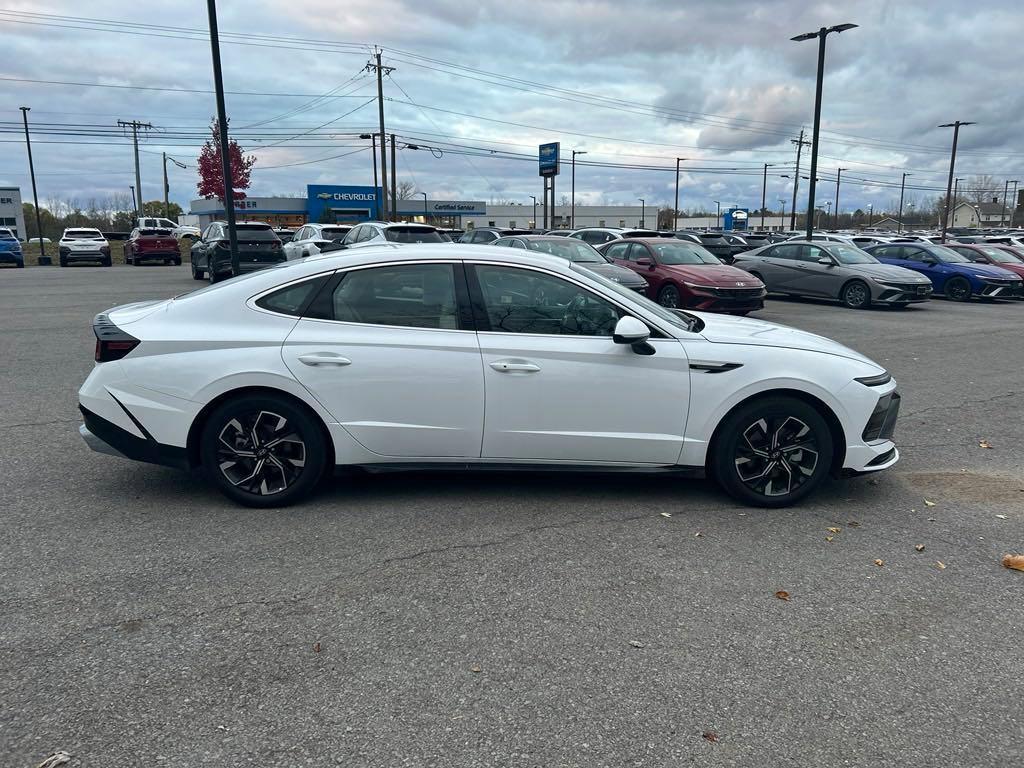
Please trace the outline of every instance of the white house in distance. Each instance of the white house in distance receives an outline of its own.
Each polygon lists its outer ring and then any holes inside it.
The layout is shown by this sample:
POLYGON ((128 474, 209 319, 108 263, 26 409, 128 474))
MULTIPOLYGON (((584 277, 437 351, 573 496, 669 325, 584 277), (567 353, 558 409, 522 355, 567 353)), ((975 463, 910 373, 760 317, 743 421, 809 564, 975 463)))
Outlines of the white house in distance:
POLYGON ((1012 205, 1008 204, 1004 206, 997 196, 990 201, 979 203, 960 202, 956 206, 949 217, 948 228, 991 228, 1003 226, 1009 226, 1014 213, 1012 205))

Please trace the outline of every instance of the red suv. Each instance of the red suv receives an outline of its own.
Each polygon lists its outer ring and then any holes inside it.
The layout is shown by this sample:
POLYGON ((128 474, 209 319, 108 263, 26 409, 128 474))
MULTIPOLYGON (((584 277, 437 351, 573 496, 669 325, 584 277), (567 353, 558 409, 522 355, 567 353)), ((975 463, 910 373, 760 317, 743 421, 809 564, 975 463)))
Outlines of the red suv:
POLYGON ((648 296, 667 308, 685 308, 742 315, 763 308, 766 291, 763 283, 743 270, 723 264, 702 245, 676 239, 648 238, 632 238, 613 241, 602 246, 598 249, 616 264, 629 268, 643 276, 649 285, 648 296))
POLYGON ((181 265, 181 256, 178 243, 169 229, 136 228, 132 232, 124 247, 124 253, 125 263, 138 266, 145 260, 156 260, 168 264, 181 265))

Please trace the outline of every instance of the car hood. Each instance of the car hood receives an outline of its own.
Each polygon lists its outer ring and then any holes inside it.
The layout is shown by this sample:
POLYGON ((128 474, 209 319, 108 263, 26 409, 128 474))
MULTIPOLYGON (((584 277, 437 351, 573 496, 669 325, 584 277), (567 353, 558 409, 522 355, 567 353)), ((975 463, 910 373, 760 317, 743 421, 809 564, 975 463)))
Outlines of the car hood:
POLYGON ((998 265, 998 268, 1009 271, 1020 277, 1024 277, 1024 263, 1019 263, 1015 264, 1004 264, 998 265))
POLYGON ((989 277, 994 278, 1015 278, 1018 276, 1008 270, 993 265, 970 263, 972 264, 946 264, 946 266, 952 267, 957 271, 961 273, 983 278, 989 277))
POLYGON ((625 285, 638 285, 646 282, 641 276, 629 269, 616 265, 608 263, 588 263, 577 263, 579 267, 584 268, 597 274, 625 285))
POLYGON ((828 338, 790 327, 754 319, 706 313, 697 313, 704 322, 704 327, 700 332, 704 338, 715 343, 751 345, 793 349, 830 354, 858 361, 883 370, 881 366, 863 355, 828 338))
POLYGON ((748 272, 733 266, 725 265, 712 265, 666 265, 662 267, 680 279, 696 283, 718 287, 760 287, 763 283, 748 272))
POLYGON ((930 282, 919 273, 913 270, 891 264, 859 264, 855 265, 843 265, 846 269, 860 273, 873 278, 885 281, 892 281, 920 283, 930 282))

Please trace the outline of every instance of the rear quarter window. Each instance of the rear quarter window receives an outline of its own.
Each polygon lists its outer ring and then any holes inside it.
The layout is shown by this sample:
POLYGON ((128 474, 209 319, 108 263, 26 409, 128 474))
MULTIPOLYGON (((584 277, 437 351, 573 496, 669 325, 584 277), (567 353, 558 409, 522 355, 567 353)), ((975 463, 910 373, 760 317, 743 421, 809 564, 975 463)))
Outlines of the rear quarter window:
POLYGON ((262 297, 254 303, 258 306, 269 311, 292 316, 300 317, 329 278, 329 275, 322 275, 315 278, 291 285, 280 289, 262 297))

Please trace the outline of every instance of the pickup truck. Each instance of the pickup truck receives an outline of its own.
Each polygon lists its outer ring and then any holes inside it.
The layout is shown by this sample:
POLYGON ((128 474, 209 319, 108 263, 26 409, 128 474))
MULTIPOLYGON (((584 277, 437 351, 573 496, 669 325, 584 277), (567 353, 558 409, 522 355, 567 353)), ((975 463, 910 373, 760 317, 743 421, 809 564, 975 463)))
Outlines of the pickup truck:
POLYGON ((137 227, 141 229, 169 229, 176 240, 181 240, 184 238, 194 241, 199 239, 200 231, 198 227, 179 224, 166 218, 158 217, 141 217, 137 219, 137 227))

